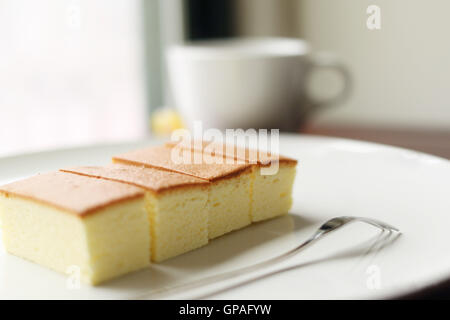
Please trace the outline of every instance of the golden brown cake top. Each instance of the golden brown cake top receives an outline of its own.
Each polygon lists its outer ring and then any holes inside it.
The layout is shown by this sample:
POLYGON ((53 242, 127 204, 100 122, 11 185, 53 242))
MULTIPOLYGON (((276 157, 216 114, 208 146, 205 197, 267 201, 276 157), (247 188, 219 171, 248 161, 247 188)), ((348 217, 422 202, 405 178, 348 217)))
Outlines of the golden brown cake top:
POLYGON ((136 198, 142 197, 145 194, 143 190, 134 186, 112 181, 97 179, 79 175, 62 172, 50 172, 52 173, 39 174, 29 178, 11 183, 0 187, 0 192, 8 196, 14 196, 29 199, 56 207, 56 208, 82 216, 92 213, 109 205, 136 198))
POLYGON ((211 181, 236 175, 251 167, 249 164, 238 160, 227 163, 223 157, 215 156, 205 158, 202 153, 192 151, 187 149, 175 148, 171 148, 164 146, 157 146, 133 151, 113 157, 113 162, 118 163, 123 163, 156 168, 185 174, 211 181))
POLYGON ((297 164, 297 160, 280 155, 258 150, 240 147, 234 145, 208 141, 204 140, 186 141, 185 140, 178 142, 170 141, 166 143, 166 146, 171 147, 178 147, 219 156, 245 161, 253 164, 268 165, 273 162, 297 164))
POLYGON ((111 164, 103 167, 95 166, 88 166, 63 169, 61 171, 74 173, 93 177, 111 180, 134 185, 149 190, 156 192, 159 192, 180 187, 199 185, 207 185, 208 181, 188 175, 152 168, 143 167, 119 164, 111 164))

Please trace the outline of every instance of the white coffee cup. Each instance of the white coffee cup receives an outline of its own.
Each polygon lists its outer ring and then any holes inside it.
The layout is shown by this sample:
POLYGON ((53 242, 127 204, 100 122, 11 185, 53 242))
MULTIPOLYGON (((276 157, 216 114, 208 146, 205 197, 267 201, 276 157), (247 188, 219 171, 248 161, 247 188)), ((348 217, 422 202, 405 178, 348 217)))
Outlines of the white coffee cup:
POLYGON ((286 38, 237 38, 239 39, 216 40, 188 43, 169 48, 167 56, 170 87, 175 106, 189 127, 197 120, 202 121, 203 128, 279 128, 285 130, 295 130, 308 113, 321 107, 332 105, 346 97, 349 91, 350 79, 347 69, 331 54, 313 54, 308 43, 300 39, 286 38), (331 68, 340 74, 343 82, 342 89, 337 95, 324 101, 314 101, 308 91, 307 86, 310 72, 319 68, 331 68))

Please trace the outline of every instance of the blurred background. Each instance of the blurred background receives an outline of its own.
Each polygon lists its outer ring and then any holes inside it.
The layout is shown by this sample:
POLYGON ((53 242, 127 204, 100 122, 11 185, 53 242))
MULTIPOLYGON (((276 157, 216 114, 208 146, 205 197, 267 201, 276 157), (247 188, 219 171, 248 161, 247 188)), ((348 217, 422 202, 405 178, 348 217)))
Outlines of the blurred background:
MULTIPOLYGON (((336 54, 347 67, 353 78, 352 94, 342 103, 314 114, 293 130, 298 132, 347 137, 391 144, 415 149, 450 158, 450 43, 446 37, 450 22, 446 17, 450 11, 450 2, 443 0, 361 0, 109 0, 0 0, 0 156, 60 147, 141 139, 153 134, 163 134, 183 125, 173 100, 168 80, 165 56, 166 48, 186 41, 244 37, 285 37, 306 39, 315 51, 327 51, 336 54), (366 27, 368 5, 377 5, 381 10, 381 28, 373 31, 366 27)), ((333 77, 325 73, 317 75, 313 84, 319 92, 333 85, 333 77)))

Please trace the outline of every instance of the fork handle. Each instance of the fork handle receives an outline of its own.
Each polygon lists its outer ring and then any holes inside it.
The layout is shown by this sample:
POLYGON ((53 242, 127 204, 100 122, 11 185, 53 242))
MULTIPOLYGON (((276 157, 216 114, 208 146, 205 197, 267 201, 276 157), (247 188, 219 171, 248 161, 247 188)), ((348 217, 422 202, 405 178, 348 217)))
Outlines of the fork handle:
POLYGON ((258 263, 248 266, 224 273, 203 278, 198 280, 170 288, 165 288, 151 292, 138 298, 143 299, 160 298, 165 295, 177 293, 181 291, 195 289, 209 284, 223 281, 248 273, 253 272, 280 262, 285 260, 293 256, 308 246, 320 239, 317 231, 314 235, 300 245, 280 255, 258 263))

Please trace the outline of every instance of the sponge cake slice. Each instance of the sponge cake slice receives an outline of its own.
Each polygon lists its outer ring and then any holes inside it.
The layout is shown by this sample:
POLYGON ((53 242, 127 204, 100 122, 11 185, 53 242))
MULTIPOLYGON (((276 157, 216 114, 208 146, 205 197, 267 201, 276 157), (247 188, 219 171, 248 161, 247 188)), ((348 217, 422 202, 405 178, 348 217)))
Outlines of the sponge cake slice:
POLYGON ((292 192, 293 184, 295 179, 297 160, 276 154, 258 150, 239 147, 232 145, 202 140, 194 141, 168 142, 165 146, 176 148, 188 149, 205 154, 211 154, 215 156, 221 156, 225 158, 239 160, 251 164, 254 168, 252 186, 252 205, 251 216, 253 222, 264 220, 279 216, 288 213, 292 205, 292 192))
POLYGON ((200 247, 208 243, 208 211, 207 204, 209 189, 209 181, 186 175, 151 168, 114 164, 103 167, 81 167, 62 169, 62 171, 131 184, 143 188, 146 192, 146 207, 150 222, 152 245, 152 261, 159 262, 200 247))
POLYGON ((240 161, 233 161, 227 164, 223 157, 213 157, 206 158, 200 153, 194 152, 190 150, 175 150, 171 148, 163 146, 158 146, 133 151, 113 157, 113 162, 131 165, 143 166, 165 170, 171 172, 176 172, 200 178, 210 182, 211 186, 208 202, 209 220, 208 228, 209 238, 212 239, 234 230, 242 228, 251 223, 251 199, 253 170, 250 164, 240 161))
POLYGON ((150 248, 149 223, 144 207, 144 192, 136 187, 115 182, 90 178, 61 172, 54 172, 35 176, 0 187, 0 212, 2 223, 3 244, 8 252, 63 273, 74 267, 78 269, 82 281, 94 285, 129 272, 148 266, 150 261, 150 248))

